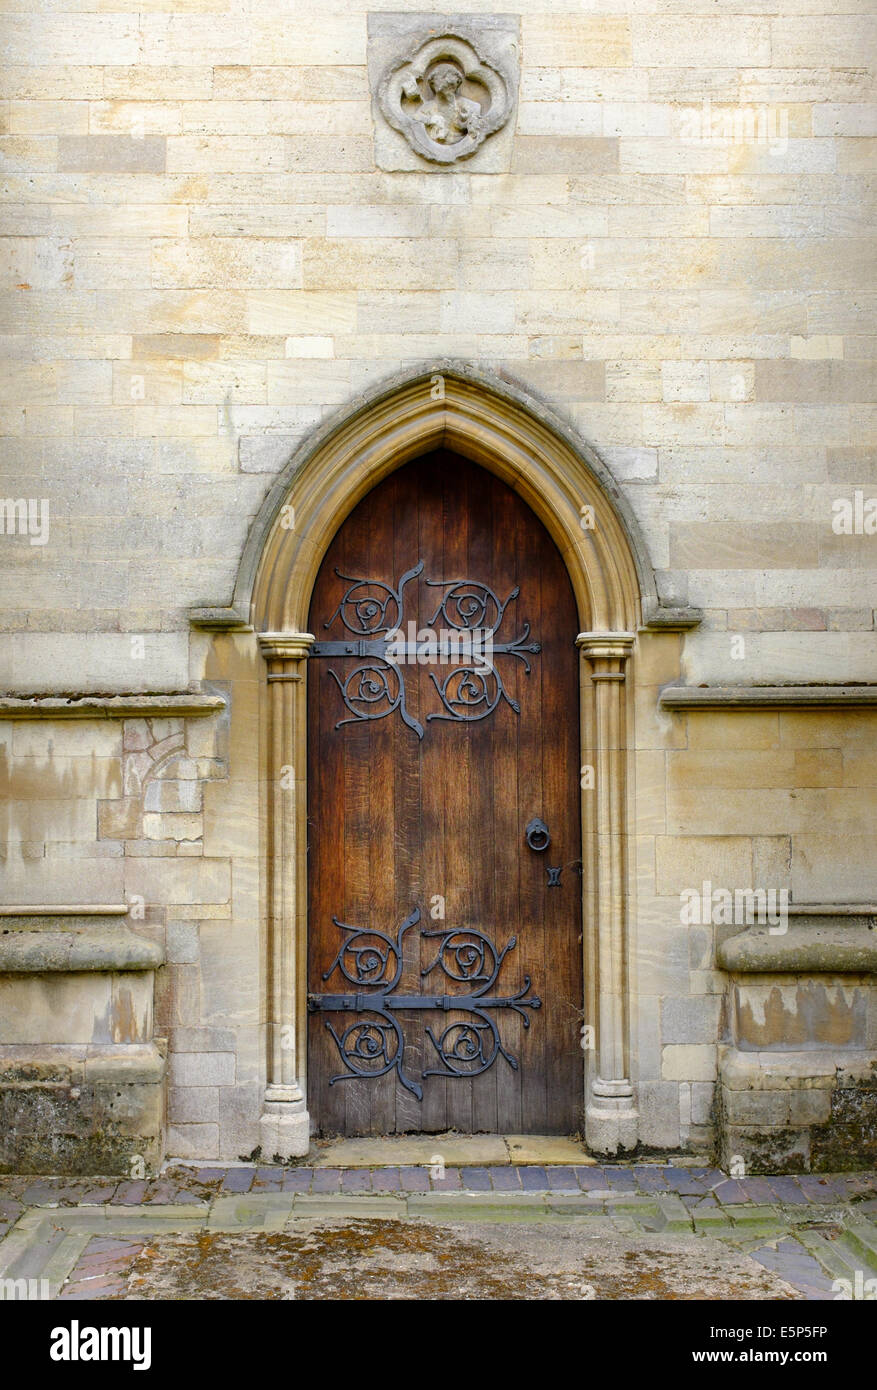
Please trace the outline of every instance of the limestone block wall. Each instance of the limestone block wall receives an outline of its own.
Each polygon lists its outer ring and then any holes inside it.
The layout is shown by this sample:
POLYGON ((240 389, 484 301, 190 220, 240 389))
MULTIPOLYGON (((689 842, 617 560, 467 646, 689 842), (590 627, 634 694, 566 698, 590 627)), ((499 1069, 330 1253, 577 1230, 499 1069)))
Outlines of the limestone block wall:
MULTIPOLYGON (((685 643, 688 679, 872 679, 876 598, 873 536, 833 532, 833 502, 874 494, 873 244, 866 172, 875 119, 867 68, 874 56, 876 17, 841 0, 722 6, 699 0, 618 0, 611 13, 561 0, 523 0, 515 7, 520 85, 506 172, 490 171, 490 142, 459 167, 378 168, 367 63, 377 16, 357 0, 284 0, 269 13, 249 0, 167 0, 159 10, 125 10, 120 0, 90 13, 73 0, 39 0, 31 11, 4 15, 1 101, 7 206, 0 272, 4 286, 0 495, 49 503, 48 541, 5 535, 0 678, 5 688, 179 688, 187 683, 186 607, 228 595, 249 518, 295 444, 328 411, 403 364, 440 357, 469 358, 518 380, 569 416, 618 478, 645 531, 662 590, 706 609, 705 625, 685 643), (130 634, 144 638, 145 662, 135 667, 130 634)), ((475 27, 491 10, 475 0, 454 6, 475 27)), ((418 6, 398 0, 400 34, 418 6)))
MULTIPOLYGON (((877 738, 877 713, 870 711, 782 710, 655 712, 659 693, 648 683, 638 689, 636 776, 636 904, 633 914, 636 1023, 634 1044, 643 1143, 657 1147, 709 1143, 715 1136, 719 1042, 731 1036, 735 1024, 729 1010, 728 977, 717 955, 723 939, 758 921, 743 901, 741 916, 723 918, 719 893, 743 894, 748 890, 788 894, 788 914, 778 921, 770 940, 782 943, 801 904, 858 904, 862 912, 877 901, 873 856, 877 777, 873 754, 877 738)), ((783 980, 784 1033, 775 1016, 760 1040, 765 1047, 772 1037, 780 1047, 867 1048, 874 1067, 873 990, 868 980, 861 985, 856 1028, 848 1018, 845 1033, 829 1010, 813 1007, 812 992, 826 989, 803 966, 800 993, 783 980)), ((644 672, 647 680, 669 676, 679 636, 669 634, 649 641, 660 655, 644 672)))
POLYGON ((787 933, 773 936, 761 926, 726 938, 719 944, 718 961, 729 973, 724 1038, 719 1048, 718 1126, 722 1158, 727 1167, 741 1165, 749 1171, 829 1171, 867 1165, 877 1157, 877 917, 877 909, 846 908, 834 911, 815 906, 793 912, 787 933))
MULTIPOLYGON (((237 1115, 249 1081, 259 1080, 259 913, 253 899, 255 875, 239 857, 233 882, 229 837, 243 814, 251 830, 251 856, 257 854, 259 810, 255 787, 250 807, 226 798, 223 841, 218 844, 204 796, 215 786, 229 787, 227 712, 197 718, 167 717, 161 711, 158 718, 7 720, 0 727, 0 777, 4 833, 1 863, 4 902, 12 904, 86 904, 115 902, 126 905, 125 926, 160 953, 161 967, 143 983, 146 1020, 132 1040, 148 1042, 158 1036, 169 1050, 167 1068, 162 1067, 161 1139, 167 1138, 171 1152, 218 1154, 222 1114, 237 1115)), ((0 1044, 107 1044, 107 975, 12 978, 4 979, 0 966, 0 1044)), ((150 1164, 160 1160, 163 1144, 157 1137, 150 1164)), ((214 701, 226 710, 221 694, 214 701)))
POLYGON ((78 908, 68 905, 33 905, 21 911, 0 907, 0 1172, 97 1172, 141 1176, 158 1170, 165 1148, 165 1043, 154 1036, 154 974, 164 961, 164 947, 131 929, 125 903, 78 908))

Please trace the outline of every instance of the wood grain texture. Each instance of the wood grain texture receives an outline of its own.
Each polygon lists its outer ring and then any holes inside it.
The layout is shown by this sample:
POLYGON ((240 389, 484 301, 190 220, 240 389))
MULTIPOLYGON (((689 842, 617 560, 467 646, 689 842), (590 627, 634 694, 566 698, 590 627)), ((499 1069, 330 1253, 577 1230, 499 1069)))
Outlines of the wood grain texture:
POLYGON ((422 559, 425 571, 406 586, 404 617, 425 628, 445 593, 425 580, 478 580, 503 600, 518 586, 494 640, 515 640, 529 621, 532 639, 543 644, 527 676, 522 662, 507 654, 495 657, 507 692, 520 706, 519 714, 505 700, 482 721, 427 718, 444 712, 432 678, 444 681, 449 665, 404 666, 407 711, 425 727, 422 741, 395 711, 384 718, 336 725, 349 716, 332 670, 343 680, 359 662, 355 657, 313 657, 308 664, 309 993, 355 993, 338 968, 324 981, 344 937, 331 918, 393 936, 416 906, 423 919, 406 937, 401 994, 465 993, 437 967, 422 976, 436 956, 441 939, 422 934, 443 927, 479 929, 501 950, 515 936, 490 994, 514 995, 528 977, 543 1006, 529 1013, 529 1030, 512 1009, 493 1010, 505 1048, 519 1063, 515 1070, 500 1054, 488 1071, 476 1077, 425 1076, 422 1072, 441 1065, 425 1028, 436 1034, 472 1018, 461 1011, 402 1012, 407 1074, 424 1086, 420 1101, 402 1086, 395 1074, 329 1083, 345 1070, 326 1020, 341 1034, 359 1015, 314 1012, 309 1019, 309 1107, 320 1133, 351 1135, 426 1131, 565 1133, 579 1128, 583 1068, 580 1038, 582 990, 577 623, 571 586, 560 555, 542 525, 515 492, 489 472, 442 451, 407 464, 372 491, 347 518, 325 555, 312 598, 309 627, 319 641, 350 637, 339 616, 326 627, 350 582, 334 572, 395 584, 422 559), (547 821, 553 840, 547 852, 535 855, 525 844, 525 826, 534 815, 547 821), (560 886, 548 888, 548 864, 563 866, 560 886), (445 921, 430 916, 436 897, 444 898, 445 921))

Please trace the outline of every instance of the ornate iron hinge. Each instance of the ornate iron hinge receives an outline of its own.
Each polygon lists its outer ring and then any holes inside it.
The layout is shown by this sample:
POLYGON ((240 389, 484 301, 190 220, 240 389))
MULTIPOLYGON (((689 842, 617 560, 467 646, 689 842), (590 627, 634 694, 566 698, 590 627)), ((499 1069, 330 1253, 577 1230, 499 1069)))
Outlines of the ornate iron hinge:
POLYGON ((521 706, 507 692, 493 658, 498 655, 512 656, 522 661, 528 675, 531 669, 526 653, 537 654, 542 644, 529 641, 529 622, 513 642, 497 642, 495 638, 508 605, 520 595, 516 586, 503 603, 487 585, 468 580, 426 581, 428 585, 447 590, 426 628, 434 637, 416 642, 404 641, 404 587, 423 572, 425 564, 421 561, 403 574, 396 588, 381 581, 344 575, 336 568, 338 577, 352 582, 325 627, 329 628, 338 617, 354 638, 313 643, 309 657, 358 658, 360 663, 342 680, 334 669, 329 669, 351 718, 339 720, 336 729, 347 723, 385 718, 398 709, 403 722, 423 739, 424 726, 406 710, 404 667, 409 664, 442 664, 451 668, 440 682, 434 672, 429 673, 442 705, 442 712, 429 713, 426 720, 476 721, 488 717, 504 699, 517 714, 521 706), (444 627, 436 634, 435 623, 441 618, 444 627))
POLYGON ((423 938, 441 938, 435 958, 420 974, 423 979, 438 966, 449 980, 471 986, 465 994, 395 994, 403 969, 403 938, 420 920, 420 909, 415 909, 399 928, 395 939, 375 929, 357 928, 333 918, 334 925, 351 934, 340 947, 334 961, 322 977, 325 981, 337 970, 358 989, 351 993, 317 993, 307 995, 309 1012, 369 1014, 374 1018, 351 1023, 340 1036, 331 1021, 326 1022, 347 1070, 330 1078, 330 1086, 341 1080, 377 1078, 395 1069, 401 1084, 419 1100, 423 1099, 423 1087, 404 1072, 405 1038, 396 1013, 410 1011, 460 1011, 474 1015, 474 1022, 453 1022, 437 1037, 429 1025, 424 1029, 437 1054, 440 1065, 423 1071, 421 1079, 432 1075, 455 1078, 477 1076, 488 1070, 501 1054, 515 1071, 519 1061, 504 1047, 492 1010, 513 1009, 529 1028, 530 1020, 525 1011, 541 1008, 541 1000, 533 994, 527 998, 531 983, 528 975, 516 995, 490 994, 507 954, 517 946, 514 935, 500 952, 483 932, 467 928, 441 928, 420 933, 423 938))

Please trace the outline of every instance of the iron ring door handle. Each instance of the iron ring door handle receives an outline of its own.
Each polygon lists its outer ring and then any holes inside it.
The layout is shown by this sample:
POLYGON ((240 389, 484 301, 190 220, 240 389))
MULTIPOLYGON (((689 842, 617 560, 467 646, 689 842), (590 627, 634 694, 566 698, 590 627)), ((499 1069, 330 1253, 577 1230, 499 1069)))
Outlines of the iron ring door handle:
POLYGON ((534 818, 528 824, 525 831, 526 843, 531 850, 538 853, 544 852, 550 846, 551 838, 547 825, 540 818, 534 818))

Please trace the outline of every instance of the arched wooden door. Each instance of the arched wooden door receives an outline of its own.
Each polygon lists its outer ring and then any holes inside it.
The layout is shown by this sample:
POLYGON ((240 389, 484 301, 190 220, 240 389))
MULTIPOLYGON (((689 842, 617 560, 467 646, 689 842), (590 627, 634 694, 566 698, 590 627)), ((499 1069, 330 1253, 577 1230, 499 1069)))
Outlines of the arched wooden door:
POLYGON ((577 626, 572 589, 561 556, 542 524, 514 491, 492 474, 453 454, 438 451, 404 466, 369 493, 343 524, 323 558, 308 621, 317 642, 308 660, 309 1108, 319 1133, 357 1135, 411 1132, 569 1133, 579 1129, 583 1094, 581 864, 577 626))

